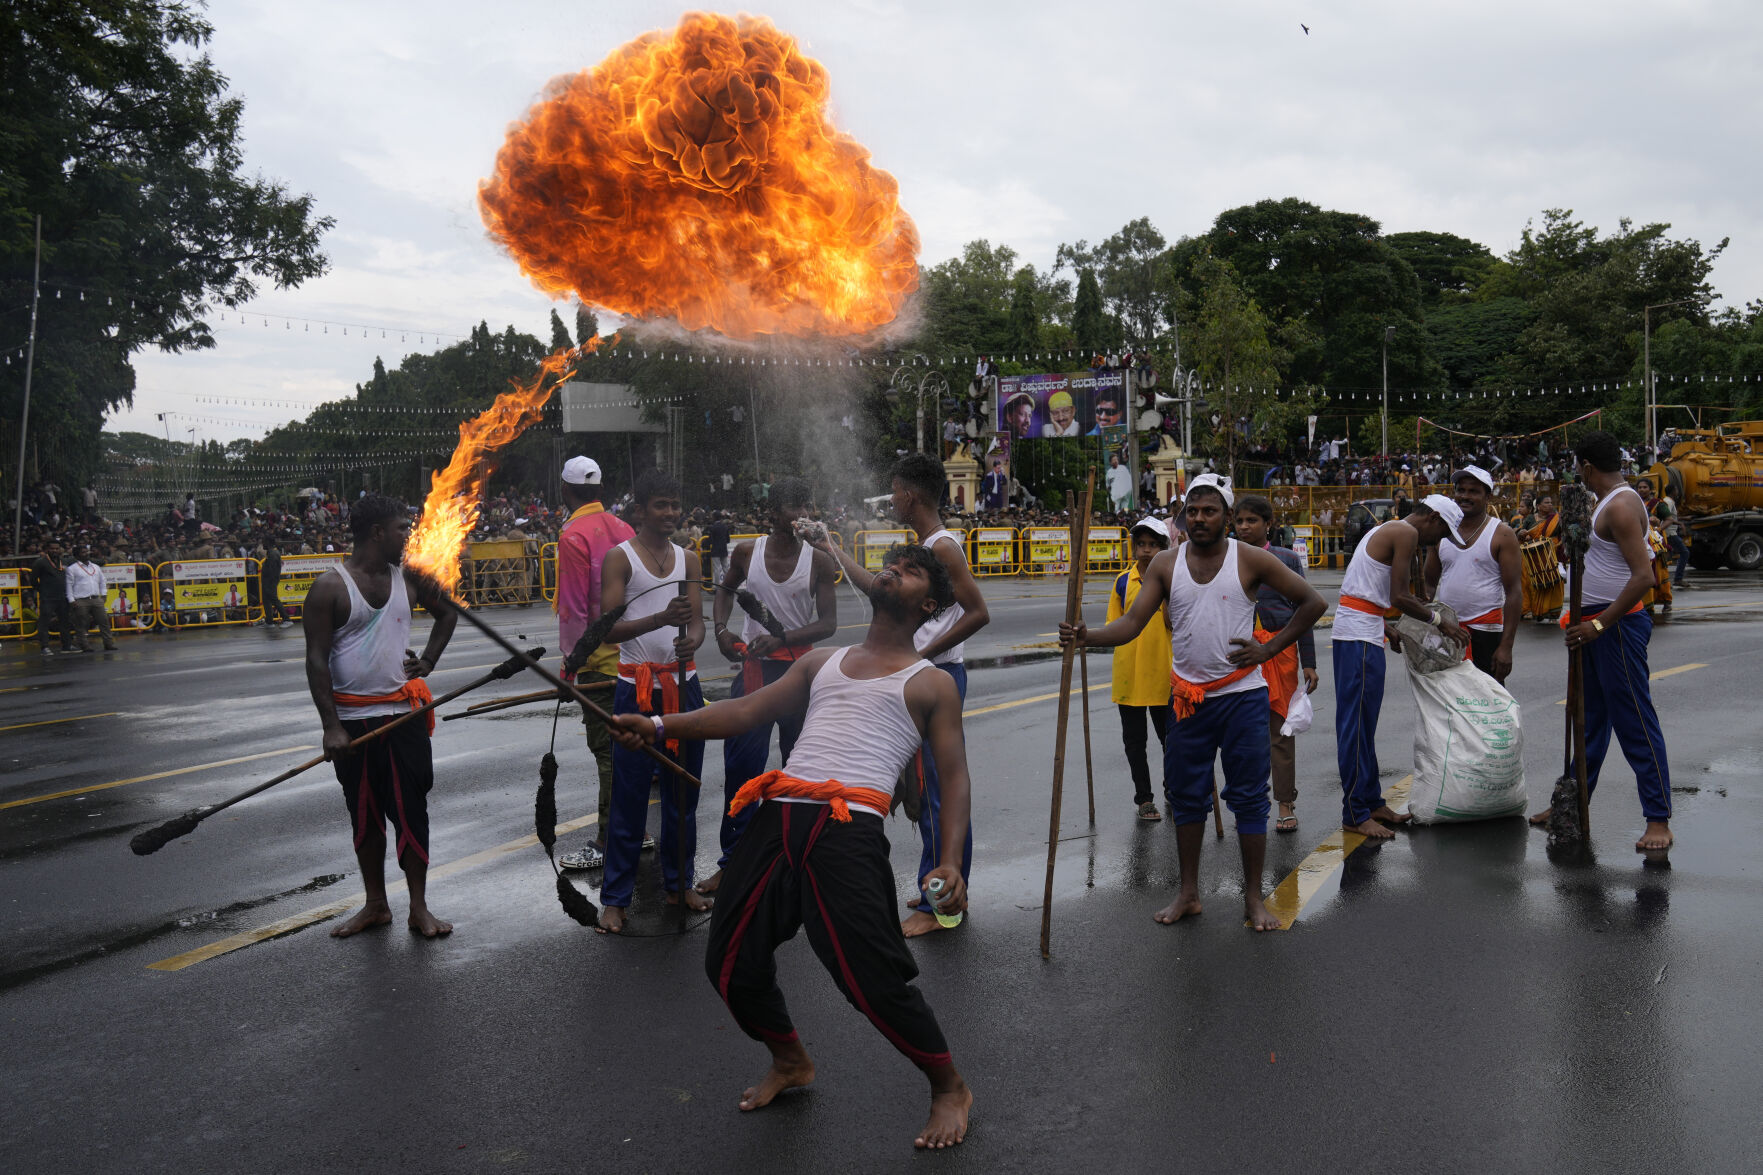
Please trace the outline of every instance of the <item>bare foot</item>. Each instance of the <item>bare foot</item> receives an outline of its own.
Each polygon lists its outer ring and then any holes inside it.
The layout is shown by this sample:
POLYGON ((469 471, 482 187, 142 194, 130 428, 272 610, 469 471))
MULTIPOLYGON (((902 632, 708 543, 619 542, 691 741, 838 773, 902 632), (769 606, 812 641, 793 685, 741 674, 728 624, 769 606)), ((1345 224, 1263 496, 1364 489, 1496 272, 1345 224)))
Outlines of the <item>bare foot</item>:
POLYGON ((719 888, 723 875, 723 870, 718 869, 715 873, 692 888, 701 895, 711 895, 719 888))
POLYGON ((1185 917, 1198 916, 1203 912, 1201 903, 1196 894, 1181 893, 1169 905, 1154 913, 1153 917, 1156 922, 1166 925, 1171 925, 1185 917))
POLYGON ((915 1147, 921 1149, 944 1149, 964 1142, 973 1100, 971 1090, 962 1082, 954 1089, 933 1094, 929 1119, 926 1126, 914 1140, 915 1147))
POLYGON ((388 906, 383 903, 370 903, 344 923, 336 927, 330 932, 332 937, 343 938, 349 937, 371 928, 388 924, 393 920, 388 906))
POLYGON ((1674 837, 1669 828, 1667 822, 1659 821, 1648 821, 1645 831, 1635 846, 1638 851, 1668 850, 1674 843, 1674 837))
POLYGON ((781 1093, 789 1089, 805 1087, 812 1083, 815 1077, 815 1066, 804 1054, 800 1062, 787 1062, 774 1058, 772 1065, 758 1084, 745 1090, 739 1103, 740 1111, 751 1111, 768 1105, 781 1093))
POLYGON ((1412 817, 1409 813, 1397 813, 1385 805, 1373 811, 1371 815, 1371 819, 1393 825, 1399 825, 1411 821, 1412 817))
MULTIPOLYGON (((684 896, 687 909, 692 912, 706 912, 712 909, 713 902, 694 889, 687 889, 684 896)), ((680 902, 680 895, 673 893, 669 893, 666 898, 666 905, 677 906, 680 902)))
POLYGON ((1258 932, 1280 930, 1284 925, 1280 918, 1270 912, 1259 895, 1251 894, 1245 899, 1245 918, 1250 928, 1258 932))
POLYGON ((454 928, 451 923, 437 918, 425 908, 419 911, 413 909, 409 915, 408 926, 411 931, 429 939, 450 934, 454 928))
POLYGON ((1394 832, 1374 819, 1368 819, 1360 825, 1342 825, 1345 831, 1357 833, 1371 839, 1384 840, 1394 839, 1394 832))
POLYGON ((596 932, 604 934, 621 934, 625 925, 625 912, 624 908, 607 905, 603 906, 596 928, 596 932))
POLYGON ((1550 817, 1550 809, 1545 809, 1529 817, 1528 822, 1532 827, 1543 828, 1547 828, 1550 817))
POLYGON ((923 936, 936 931, 947 929, 931 914, 921 911, 916 911, 901 923, 901 929, 904 936, 908 938, 923 936))

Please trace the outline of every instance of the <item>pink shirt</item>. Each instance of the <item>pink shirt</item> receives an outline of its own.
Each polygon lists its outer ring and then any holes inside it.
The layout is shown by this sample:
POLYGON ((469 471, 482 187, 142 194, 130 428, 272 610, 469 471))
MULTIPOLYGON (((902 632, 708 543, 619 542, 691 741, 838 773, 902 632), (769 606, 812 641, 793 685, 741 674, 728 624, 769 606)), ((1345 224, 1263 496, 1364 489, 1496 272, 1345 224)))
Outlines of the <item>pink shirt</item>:
MULTIPOLYGON (((591 503, 572 514, 559 535, 556 609, 559 617, 560 653, 566 657, 588 626, 600 616, 602 569, 606 554, 623 542, 634 537, 634 530, 615 516, 606 512, 600 503, 591 503)), ((608 648, 601 654, 589 660, 589 668, 600 669, 603 663, 616 664, 616 648, 608 648)))

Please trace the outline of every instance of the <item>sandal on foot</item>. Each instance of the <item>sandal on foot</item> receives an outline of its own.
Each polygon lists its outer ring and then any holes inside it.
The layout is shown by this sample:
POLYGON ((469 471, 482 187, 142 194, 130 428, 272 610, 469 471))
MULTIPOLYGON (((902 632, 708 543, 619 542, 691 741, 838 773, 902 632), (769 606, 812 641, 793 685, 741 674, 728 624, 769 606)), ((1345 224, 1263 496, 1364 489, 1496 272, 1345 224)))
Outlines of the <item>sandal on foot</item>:
POLYGON ((1147 822, 1156 822, 1161 821, 1162 815, 1153 801, 1145 801, 1138 806, 1138 816, 1140 820, 1147 822))
POLYGON ((1295 833, 1298 828, 1298 821, 1295 815, 1278 817, 1275 825, 1277 833, 1295 833))

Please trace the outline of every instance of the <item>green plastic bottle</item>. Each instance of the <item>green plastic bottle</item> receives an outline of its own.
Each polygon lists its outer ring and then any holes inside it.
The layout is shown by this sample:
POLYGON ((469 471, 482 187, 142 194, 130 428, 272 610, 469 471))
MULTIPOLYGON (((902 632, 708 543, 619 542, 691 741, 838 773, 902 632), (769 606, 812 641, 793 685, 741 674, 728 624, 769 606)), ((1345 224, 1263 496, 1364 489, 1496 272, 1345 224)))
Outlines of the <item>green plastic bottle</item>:
POLYGON ((945 915, 938 906, 938 899, 942 892, 944 887, 943 879, 934 877, 927 882, 926 890, 933 912, 940 926, 944 928, 952 928, 958 926, 962 922, 963 914, 958 912, 952 915, 945 915))

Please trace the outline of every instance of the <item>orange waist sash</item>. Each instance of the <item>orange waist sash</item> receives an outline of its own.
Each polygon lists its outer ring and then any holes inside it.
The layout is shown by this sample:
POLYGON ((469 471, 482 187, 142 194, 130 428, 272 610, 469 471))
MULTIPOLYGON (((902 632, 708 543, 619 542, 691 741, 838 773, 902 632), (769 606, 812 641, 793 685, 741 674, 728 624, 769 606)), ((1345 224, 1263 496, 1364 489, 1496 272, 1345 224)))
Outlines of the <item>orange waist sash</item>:
MULTIPOLYGON (((1297 644, 1293 643, 1262 664, 1263 674, 1268 686, 1270 708, 1283 718, 1287 715, 1290 701, 1297 689, 1299 670, 1297 644)), ((1272 640, 1275 634, 1257 625, 1253 633, 1259 642, 1266 643, 1272 640)))
POLYGON ((1198 704, 1211 692, 1240 680, 1260 667, 1252 665, 1239 668, 1221 678, 1205 683, 1196 683, 1188 681, 1172 671, 1171 675, 1172 693, 1172 710, 1174 719, 1180 721, 1192 716, 1198 704))
MULTIPOLYGON (((653 703, 653 694, 658 687, 662 694, 662 705, 659 713, 664 715, 678 713, 680 705, 679 691, 681 668, 677 661, 665 663, 619 663, 617 670, 618 676, 633 678, 639 712, 646 714, 656 713, 653 703)), ((696 672, 695 662, 687 661, 683 672, 696 672)))
POLYGON ((1389 619, 1393 619, 1400 615, 1399 610, 1392 607, 1388 608, 1383 607, 1359 597, 1343 594, 1339 599, 1339 607, 1389 619))
MULTIPOLYGON (((401 702, 407 702, 411 710, 418 709, 432 700, 432 693, 424 678, 410 678, 399 690, 383 695, 362 695, 333 692, 333 700, 336 705, 354 707, 401 702)), ((426 716, 426 731, 432 736, 436 726, 434 711, 430 710, 426 716)))
POLYGON ((737 652, 742 658, 742 671, 743 695, 751 694, 761 688, 764 684, 761 666, 764 661, 776 661, 793 662, 814 649, 812 645, 800 646, 787 646, 763 658, 750 660, 746 659, 747 646, 745 642, 735 640, 734 645, 737 652))
POLYGON ((751 779, 738 790, 728 809, 729 815, 734 816, 750 804, 764 799, 786 797, 825 802, 829 805, 831 818, 840 822, 850 822, 849 803, 856 803, 885 814, 891 806, 891 795, 878 789, 846 785, 836 780, 808 781, 790 776, 779 770, 771 770, 751 779))

